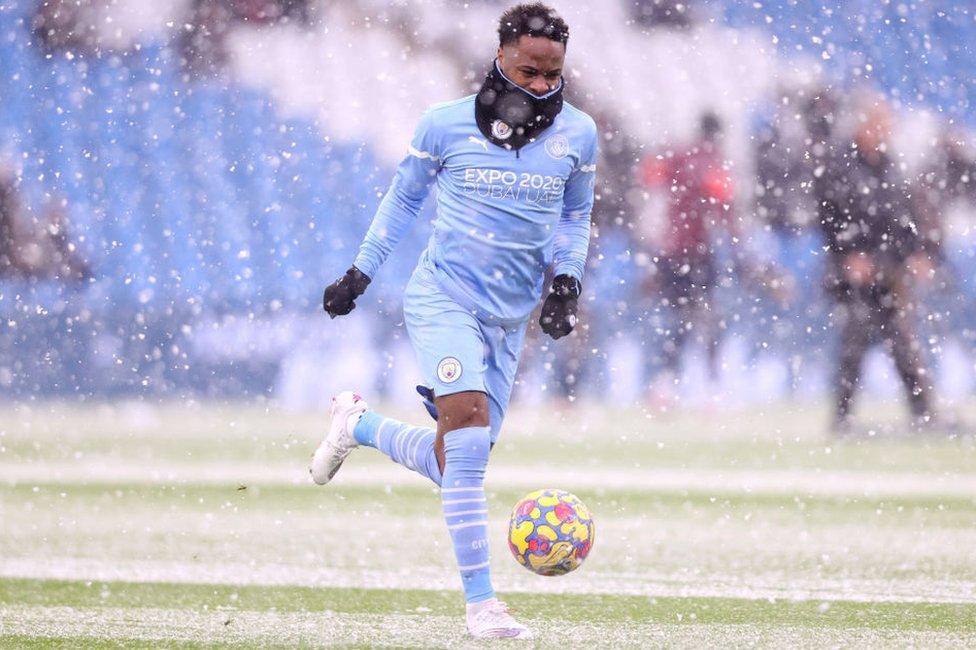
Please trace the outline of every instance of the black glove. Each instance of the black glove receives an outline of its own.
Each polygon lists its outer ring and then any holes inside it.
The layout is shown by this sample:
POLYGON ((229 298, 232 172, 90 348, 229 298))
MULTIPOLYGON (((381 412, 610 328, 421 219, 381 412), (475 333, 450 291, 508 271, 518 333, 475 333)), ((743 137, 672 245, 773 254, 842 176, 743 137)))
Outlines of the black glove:
POLYGON ((572 276, 563 274, 555 277, 552 284, 550 292, 543 305, 539 321, 542 331, 554 339, 558 339, 570 333, 576 324, 577 316, 577 302, 581 292, 581 282, 572 276))
POLYGON ((324 292, 323 303, 324 310, 332 318, 350 313, 355 307, 355 299, 362 295, 371 281, 368 277, 352 265, 343 276, 327 287, 324 292))

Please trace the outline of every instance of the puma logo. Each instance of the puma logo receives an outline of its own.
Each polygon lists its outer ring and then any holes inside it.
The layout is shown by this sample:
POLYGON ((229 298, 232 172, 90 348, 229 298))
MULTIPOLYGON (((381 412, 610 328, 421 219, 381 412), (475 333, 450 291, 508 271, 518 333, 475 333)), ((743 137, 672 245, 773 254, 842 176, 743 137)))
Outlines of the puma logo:
POLYGON ((483 147, 486 152, 488 151, 488 144, 487 140, 480 139, 474 136, 469 136, 468 140, 483 147))

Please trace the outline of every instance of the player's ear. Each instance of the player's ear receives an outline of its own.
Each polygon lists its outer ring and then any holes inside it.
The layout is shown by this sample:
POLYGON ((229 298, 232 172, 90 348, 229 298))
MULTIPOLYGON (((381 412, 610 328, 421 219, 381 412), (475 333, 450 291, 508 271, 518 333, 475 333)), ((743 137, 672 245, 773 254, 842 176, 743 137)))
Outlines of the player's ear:
POLYGON ((500 66, 503 64, 504 57, 504 53, 501 44, 498 48, 497 52, 496 57, 500 66))

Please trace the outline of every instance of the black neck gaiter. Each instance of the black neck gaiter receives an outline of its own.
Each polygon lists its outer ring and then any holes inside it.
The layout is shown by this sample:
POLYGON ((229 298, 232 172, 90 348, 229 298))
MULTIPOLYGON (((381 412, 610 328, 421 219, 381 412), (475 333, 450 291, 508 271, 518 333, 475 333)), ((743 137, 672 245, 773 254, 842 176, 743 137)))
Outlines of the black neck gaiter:
POLYGON ((475 109, 477 125, 484 136, 495 145, 517 150, 537 138, 540 133, 551 125, 562 108, 564 83, 562 79, 556 89, 541 97, 532 94, 514 84, 505 77, 495 60, 476 98, 475 109))

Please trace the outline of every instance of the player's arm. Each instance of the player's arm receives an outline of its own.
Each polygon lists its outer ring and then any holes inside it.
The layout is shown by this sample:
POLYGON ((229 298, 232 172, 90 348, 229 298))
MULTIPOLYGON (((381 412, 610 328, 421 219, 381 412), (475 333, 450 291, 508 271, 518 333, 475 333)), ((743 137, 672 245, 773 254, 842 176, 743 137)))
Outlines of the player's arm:
POLYGON ((570 333, 576 324, 577 306, 590 238, 590 218, 593 207, 597 150, 597 136, 594 124, 592 130, 578 164, 568 178, 564 193, 563 209, 556 231, 554 245, 554 279, 540 316, 540 325, 543 331, 555 340, 570 333))
POLYGON ((420 211, 441 164, 441 148, 431 113, 427 112, 418 125, 407 155, 398 166, 392 184, 380 204, 352 265, 344 275, 326 288, 323 299, 323 308, 332 317, 347 314, 355 308, 355 301, 366 289, 372 278, 400 240, 406 235, 420 211))

